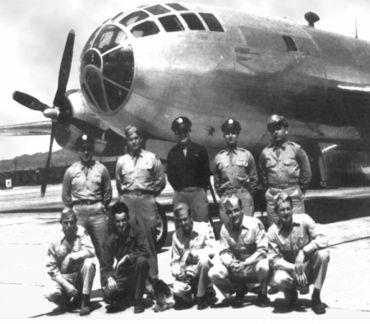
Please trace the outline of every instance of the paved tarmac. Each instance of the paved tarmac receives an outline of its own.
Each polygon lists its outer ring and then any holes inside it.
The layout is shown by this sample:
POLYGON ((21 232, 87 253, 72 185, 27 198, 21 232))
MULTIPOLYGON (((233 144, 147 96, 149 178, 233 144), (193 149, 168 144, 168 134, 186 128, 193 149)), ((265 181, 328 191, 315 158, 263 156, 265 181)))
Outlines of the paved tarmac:
MULTIPOLYGON (((326 281, 322 293, 322 299, 328 306, 326 314, 319 316, 314 315, 309 307, 310 295, 299 296, 305 311, 301 312, 280 313, 276 311, 282 300, 282 293, 270 296, 274 306, 266 308, 260 308, 253 304, 256 296, 249 293, 245 298, 245 307, 238 309, 227 308, 207 309, 199 312, 195 308, 179 311, 173 309, 155 314, 149 307, 143 314, 134 315, 132 308, 113 314, 107 314, 98 286, 99 279, 95 278, 92 297, 93 304, 96 308, 88 318, 110 319, 131 318, 139 319, 186 318, 210 318, 214 319, 231 318, 250 318, 273 319, 298 318, 306 319, 361 318, 365 319, 370 318, 370 218, 370 209, 367 205, 369 189, 364 198, 363 191, 354 196, 349 195, 348 202, 341 200, 339 205, 329 199, 323 205, 327 210, 331 210, 325 218, 319 219, 329 237, 331 258, 326 281), (345 206, 360 206, 362 210, 345 209, 345 206), (359 196, 363 200, 356 200, 359 196)), ((49 186, 45 199, 39 197, 39 187, 26 187, 0 191, 0 259, 2 260, 0 268, 0 318, 38 318, 79 319, 78 311, 52 317, 53 304, 43 298, 44 287, 50 280, 45 271, 46 251, 49 243, 60 228, 58 221, 61 205, 59 201, 61 185, 49 186)), ((159 256, 160 278, 171 284, 172 280, 169 270, 170 252, 169 254, 170 240, 174 227, 170 216, 168 240, 159 256)), ((167 191, 162 198, 164 202, 170 200, 167 191)), ((315 193, 310 192, 311 200, 315 193)))

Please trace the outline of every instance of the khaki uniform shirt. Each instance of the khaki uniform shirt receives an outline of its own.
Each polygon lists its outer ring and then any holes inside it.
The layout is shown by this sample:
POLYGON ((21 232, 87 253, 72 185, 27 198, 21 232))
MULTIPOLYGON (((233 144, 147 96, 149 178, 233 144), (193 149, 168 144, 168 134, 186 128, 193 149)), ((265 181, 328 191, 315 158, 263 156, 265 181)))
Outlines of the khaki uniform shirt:
MULTIPOLYGON (((76 261, 83 260, 87 258, 95 256, 95 251, 92 243, 90 237, 82 226, 77 225, 77 232, 75 240, 71 244, 66 240, 63 230, 53 243, 51 243, 49 247, 47 252, 47 256, 48 260, 46 266, 47 272, 52 278, 62 274, 60 269, 63 261, 67 255, 71 255, 73 260, 76 261)), ((75 269, 76 272, 80 269, 75 269)))
POLYGON ((73 202, 84 200, 97 201, 101 202, 106 206, 110 203, 112 196, 111 180, 107 169, 103 164, 98 161, 94 161, 89 166, 85 166, 80 160, 74 163, 66 170, 63 181, 62 195, 62 199, 65 205, 72 208, 73 202))
POLYGON ((269 253, 269 258, 271 259, 273 268, 277 269, 282 262, 287 261, 291 263, 295 263, 296 256, 301 249, 304 251, 305 255, 310 255, 319 249, 325 248, 328 246, 328 242, 325 236, 322 232, 319 225, 307 214, 293 214, 292 219, 292 227, 288 233, 282 233, 280 223, 274 224, 268 229, 269 253))
POLYGON ((214 175, 214 180, 215 188, 219 196, 225 193, 230 192, 234 189, 244 188, 252 193, 256 190, 258 183, 258 175, 255 161, 252 154, 248 150, 238 147, 233 150, 229 150, 225 149, 221 151, 215 156, 214 175))
POLYGON ((172 275, 176 278, 186 266, 185 262, 187 258, 189 252, 197 256, 205 255, 210 257, 214 256, 216 247, 216 243, 214 235, 213 230, 210 224, 205 222, 193 222, 193 229, 189 237, 184 235, 181 229, 179 229, 173 234, 171 252, 171 260, 170 264, 171 270, 172 275))
POLYGON ((129 154, 126 154, 118 159, 116 167, 116 181, 118 192, 121 195, 128 192, 137 190, 143 193, 152 194, 156 196, 164 189, 166 182, 163 167, 159 159, 155 155, 155 154, 145 150, 141 150, 138 156, 133 156, 129 154))
POLYGON ((220 255, 221 262, 228 268, 235 259, 243 261, 250 257, 252 262, 250 263, 254 263, 266 257, 268 248, 268 242, 265 230, 263 224, 256 218, 248 216, 244 216, 241 226, 237 232, 231 232, 223 223, 220 233, 221 248, 220 255))
POLYGON ((308 157, 306 153, 301 146, 291 141, 287 141, 280 146, 269 145, 261 153, 259 161, 259 165, 261 172, 262 181, 266 187, 274 187, 281 188, 279 187, 299 185, 303 190, 307 189, 312 177, 310 165, 308 157))

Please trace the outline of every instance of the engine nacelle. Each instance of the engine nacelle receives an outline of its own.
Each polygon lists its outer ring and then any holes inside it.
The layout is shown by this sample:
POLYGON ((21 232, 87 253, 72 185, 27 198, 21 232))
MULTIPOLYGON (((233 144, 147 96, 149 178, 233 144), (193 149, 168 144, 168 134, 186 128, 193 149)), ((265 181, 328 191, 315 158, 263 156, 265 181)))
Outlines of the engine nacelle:
POLYGON ((95 113, 91 111, 80 90, 72 90, 67 92, 66 96, 68 100, 70 114, 58 117, 58 121, 56 124, 55 139, 60 146, 73 151, 78 151, 78 147, 76 145, 77 140, 85 133, 94 138, 94 155, 103 156, 111 156, 125 153, 125 139, 112 131, 106 127, 95 113))

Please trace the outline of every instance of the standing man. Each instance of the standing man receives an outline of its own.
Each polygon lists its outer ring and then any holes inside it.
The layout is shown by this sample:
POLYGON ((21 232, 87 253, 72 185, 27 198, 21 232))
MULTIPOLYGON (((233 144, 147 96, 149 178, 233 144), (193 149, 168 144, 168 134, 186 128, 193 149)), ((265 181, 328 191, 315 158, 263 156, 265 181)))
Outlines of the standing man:
POLYGON ((121 202, 123 202, 128 206, 130 214, 130 221, 132 226, 139 226, 144 235, 149 251, 149 275, 152 280, 158 277, 158 265, 156 249, 156 224, 159 213, 155 199, 165 187, 166 182, 163 167, 159 159, 152 153, 142 148, 142 137, 137 127, 128 125, 125 129, 128 153, 118 159, 116 169, 116 183, 121 202))
POLYGON ((304 193, 309 185, 312 175, 308 156, 301 146, 294 142, 288 141, 288 123, 284 117, 279 115, 273 115, 268 119, 267 128, 270 133, 272 139, 272 143, 263 149, 259 159, 259 165, 261 173, 262 181, 266 190, 265 194, 267 207, 267 214, 269 225, 277 222, 278 218, 274 210, 274 198, 279 192, 284 192, 291 196, 293 204, 293 209, 295 213, 304 213, 305 209, 304 202, 304 193))
POLYGON ((62 199, 66 207, 71 208, 77 217, 77 223, 85 228, 89 234, 94 245, 97 258, 101 264, 103 244, 106 240, 108 235, 107 218, 106 211, 112 197, 112 193, 111 180, 107 169, 101 162, 93 160, 93 139, 84 133, 78 140, 76 144, 79 149, 80 161, 75 162, 66 170, 63 181, 62 195, 62 199))
POLYGON ((208 215, 208 202, 206 193, 210 182, 209 158, 206 149, 202 146, 191 141, 190 136, 192 122, 188 118, 182 116, 175 119, 172 124, 171 128, 178 140, 178 144, 171 148, 167 157, 167 175, 170 183, 174 190, 173 205, 175 206, 181 203, 186 203, 190 208, 195 221, 207 222, 209 220, 208 215))
POLYGON ((174 215, 177 229, 173 235, 171 253, 171 261, 170 265, 172 274, 175 279, 173 291, 178 304, 184 304, 188 306, 192 306, 194 301, 195 296, 198 310, 206 309, 214 294, 214 290, 210 288, 210 281, 208 277, 208 271, 212 264, 211 260, 214 256, 216 243, 211 225, 205 222, 193 222, 189 206, 183 203, 181 203, 174 207, 174 215))
POLYGON ((319 226, 313 221, 311 217, 304 213, 297 214, 293 212, 292 199, 285 193, 280 193, 276 198, 275 209, 279 218, 278 223, 271 226, 268 231, 269 249, 269 255, 273 272, 272 284, 283 292, 290 308, 295 308, 298 303, 298 298, 297 289, 313 283, 314 287, 312 295, 312 302, 311 307, 316 314, 322 314, 326 312, 325 306, 321 301, 320 294, 326 275, 329 259, 328 242, 325 236, 321 232, 319 226))
POLYGON ((256 218, 244 215, 242 203, 240 199, 234 195, 225 198, 223 203, 225 207, 226 219, 225 223, 222 225, 220 234, 221 248, 219 255, 220 262, 216 263, 209 271, 209 276, 212 281, 226 297, 236 292, 236 296, 233 302, 233 306, 238 308, 243 306, 243 299, 248 290, 247 283, 261 283, 261 290, 258 296, 257 303, 262 307, 269 305, 269 300, 266 294, 269 269, 269 263, 267 257, 268 242, 263 224, 256 218))
POLYGON ((143 296, 145 284, 149 269, 148 259, 149 255, 145 241, 145 237, 138 226, 132 227, 129 220, 129 211, 127 207, 124 203, 118 201, 112 206, 111 215, 112 232, 104 246, 104 251, 102 265, 102 279, 104 295, 104 299, 109 305, 111 310, 120 306, 119 302, 126 298, 133 300, 134 308, 134 313, 139 313, 144 312, 143 296), (116 259, 116 266, 113 265, 116 259))
POLYGON ((78 295, 82 293, 82 300, 80 310, 80 315, 82 316, 90 314, 89 300, 95 274, 95 265, 92 258, 95 256, 95 251, 90 238, 85 229, 77 224, 76 216, 72 210, 61 212, 60 222, 62 226, 62 232, 49 247, 47 252, 48 260, 46 267, 48 273, 54 282, 49 291, 45 294, 45 298, 58 305, 61 312, 66 311, 74 299, 78 298, 78 295))
MULTIPOLYGON (((253 216, 254 212, 254 207, 253 194, 257 189, 258 181, 258 177, 256 165, 253 155, 247 150, 237 146, 238 139, 241 129, 240 123, 236 120, 230 118, 224 122, 221 128, 223 133, 226 144, 226 149, 222 150, 215 156, 214 171, 214 180, 215 188, 222 201, 224 201, 226 196, 233 194, 241 200, 243 207, 243 213, 248 216, 253 216)), ((221 219, 225 219, 225 212, 224 207, 220 204, 220 211, 221 219)))

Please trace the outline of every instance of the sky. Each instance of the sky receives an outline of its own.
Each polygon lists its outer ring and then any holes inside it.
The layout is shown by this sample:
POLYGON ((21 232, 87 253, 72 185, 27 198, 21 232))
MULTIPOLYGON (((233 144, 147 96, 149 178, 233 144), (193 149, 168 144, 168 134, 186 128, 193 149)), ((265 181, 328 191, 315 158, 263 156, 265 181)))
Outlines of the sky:
MULTIPOLYGON (((83 47, 89 36, 102 22, 118 13, 145 3, 152 3, 152 0, 9 0, 0 0, 0 35, 2 43, 0 54, 1 69, 0 90, 0 125, 5 125, 46 120, 41 113, 27 109, 12 100, 12 93, 17 90, 29 93, 47 104, 51 104, 55 93, 60 62, 66 38, 69 30, 74 28, 76 36, 71 74, 67 89, 79 88, 79 57, 83 47)), ((355 36, 355 19, 357 19, 358 32, 359 38, 370 41, 370 1, 366 0, 224 0, 188 0, 184 3, 192 3, 212 5, 243 11, 261 16, 286 17, 300 24, 306 24, 303 17, 305 12, 313 11, 320 15, 321 20, 316 24, 317 28, 350 36, 355 36)), ((7 159, 24 154, 30 154, 48 151, 49 136, 9 137, 0 137, 0 160, 7 159)), ((61 149, 54 142, 54 150, 61 149)))

